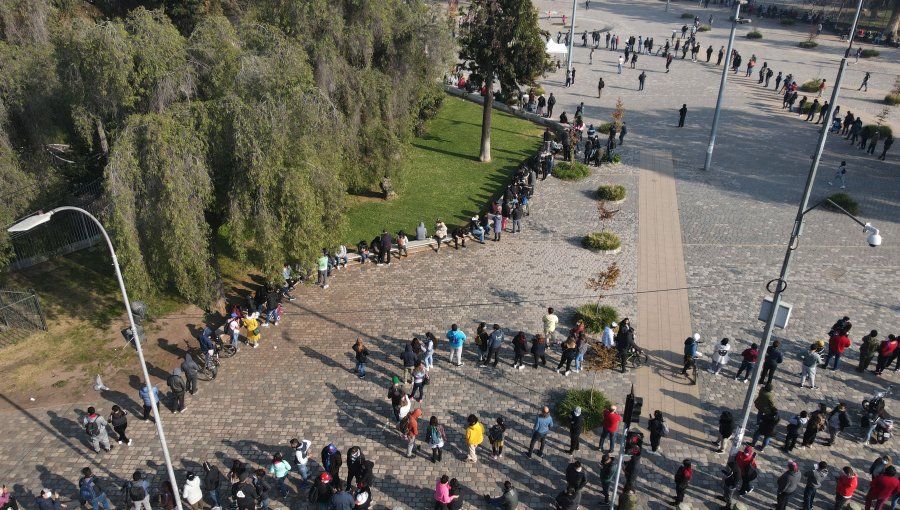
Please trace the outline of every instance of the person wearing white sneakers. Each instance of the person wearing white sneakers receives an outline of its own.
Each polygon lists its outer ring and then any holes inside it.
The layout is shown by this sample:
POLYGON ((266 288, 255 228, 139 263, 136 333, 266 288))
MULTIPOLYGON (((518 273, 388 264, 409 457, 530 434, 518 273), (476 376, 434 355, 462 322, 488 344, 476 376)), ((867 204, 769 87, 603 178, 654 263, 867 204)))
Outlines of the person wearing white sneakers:
MULTIPOLYGON (((839 181, 841 185, 840 188, 844 189, 846 188, 845 181, 846 174, 847 172, 846 161, 842 161, 834 176, 833 181, 839 181)), ((834 185, 831 180, 826 183, 830 186, 834 185)))

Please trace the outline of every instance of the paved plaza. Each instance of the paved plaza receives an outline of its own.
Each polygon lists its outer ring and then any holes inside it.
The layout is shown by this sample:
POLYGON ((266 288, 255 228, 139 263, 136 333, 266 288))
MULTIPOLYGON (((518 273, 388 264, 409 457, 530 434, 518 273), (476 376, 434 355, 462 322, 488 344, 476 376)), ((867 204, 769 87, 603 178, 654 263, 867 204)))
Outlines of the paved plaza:
MULTIPOLYGON (((726 459, 711 449, 718 413, 727 408, 738 414, 747 386, 733 380, 734 362, 718 378, 702 370, 697 387, 675 375, 681 340, 692 331, 702 334, 704 354, 724 335, 734 339, 737 352, 760 337, 763 324, 756 319, 767 281, 777 276, 818 131, 795 114, 785 114, 775 94, 742 75, 730 76, 712 172, 701 171, 721 68, 678 58, 666 75, 663 59, 641 55, 637 69, 615 74, 616 53, 598 49, 588 67, 588 49, 575 48, 576 84, 565 90, 557 73, 543 82, 558 98, 556 114, 584 102, 587 122, 608 121, 617 96, 624 101, 629 132, 622 150, 623 165, 603 167, 581 183, 549 179, 540 183, 521 234, 504 233, 502 242, 414 254, 389 266, 354 267, 337 272, 328 290, 304 286, 279 327, 264 329, 262 347, 224 361, 220 377, 189 398, 185 414, 162 416, 179 477, 210 459, 225 472, 235 458, 266 466, 274 451, 287 452, 290 437, 311 439, 315 455, 330 441, 343 451, 357 444, 375 465, 375 508, 430 509, 435 478, 445 473, 462 481, 465 508, 485 508, 481 494, 498 495, 504 479, 513 481, 525 509, 547 508, 565 484, 567 433, 556 426, 543 458, 525 458, 535 413, 569 388, 597 388, 620 404, 633 383, 645 395, 645 417, 658 405, 678 428, 662 443, 662 455, 645 454, 638 486, 642 508, 663 508, 672 497, 672 475, 683 458, 695 460, 695 484, 688 492, 687 509, 717 508, 720 470, 726 459), (387 391, 405 341, 431 330, 440 340, 455 321, 471 338, 480 320, 531 334, 539 332, 545 307, 554 306, 569 329, 574 308, 597 299, 584 282, 615 260, 623 270, 617 286, 604 300, 632 319, 638 343, 651 349, 651 367, 628 373, 588 371, 564 377, 553 372, 559 354, 551 354, 547 368, 512 370, 512 348, 505 345, 499 368, 477 368, 474 345, 466 343, 464 367, 448 366, 446 344, 441 340, 422 408, 424 419, 436 415, 447 428, 448 446, 443 463, 431 464, 426 443, 413 460, 404 458, 404 443, 392 429, 387 391), (623 184, 630 193, 610 227, 623 238, 621 253, 598 256, 580 247, 581 236, 598 228, 593 190, 601 183, 623 184), (483 447, 477 465, 464 463, 464 423, 472 412, 488 425, 502 415, 510 428, 503 460, 495 461, 483 447), (365 380, 354 376, 350 345, 360 336, 373 352, 365 380), (689 110, 685 128, 676 128, 677 110, 685 102, 689 110), (637 76, 643 68, 648 74, 646 91, 637 92, 637 76), (600 101, 595 97, 598 76, 608 83, 600 101)), ((789 329, 775 332, 785 346, 786 360, 775 376, 776 402, 783 418, 772 446, 759 456, 759 488, 743 500, 752 509, 772 506, 774 484, 789 459, 780 451, 787 417, 822 403, 847 402, 855 424, 830 448, 819 445, 792 453, 804 472, 816 461, 827 460, 833 474, 846 464, 860 471, 860 495, 868 488, 867 468, 877 454, 897 451, 893 442, 881 447, 860 447, 855 414, 863 397, 899 380, 895 371, 879 378, 854 372, 860 336, 875 328, 883 335, 899 332, 900 235, 899 146, 882 162, 830 136, 812 198, 815 203, 834 191, 826 183, 840 159, 849 162, 848 193, 861 203, 860 217, 880 228, 885 244, 875 250, 867 246, 860 228, 844 216, 824 210, 809 213, 783 300, 794 305, 789 329), (838 372, 819 370, 818 390, 799 389, 799 353, 845 313, 853 319, 852 347, 838 372)), ((2 413, 0 479, 21 496, 48 486, 77 501, 79 469, 88 465, 104 479, 123 480, 137 467, 152 475, 156 487, 165 478, 154 427, 139 420, 138 378, 129 387, 114 388, 91 401, 2 413), (92 453, 77 421, 90 404, 106 415, 114 402, 129 410, 134 443, 100 456, 92 453)), ((806 29, 753 20, 765 37, 752 43, 739 36, 736 48, 804 81, 821 75, 832 84, 842 46, 824 33, 815 52, 796 47, 806 29)), ((575 30, 604 29, 626 36, 651 35, 661 42, 685 21, 678 17, 688 2, 673 3, 668 14, 658 0, 599 1, 580 13, 575 30)), ((885 50, 880 58, 850 66, 839 104, 871 122, 900 68, 897 51, 885 50), (873 73, 869 93, 856 92, 865 70, 873 73)), ((597 437, 588 433, 575 457, 586 464, 589 481, 582 508, 600 508, 597 437)), ((724 45, 727 33, 725 9, 695 9, 703 21, 714 14, 713 31, 698 38, 702 47, 724 45)), ((288 500, 272 500, 273 507, 306 508, 293 477, 288 500)), ((820 489, 815 508, 832 508, 835 476, 820 489)), ((571 2, 538 0, 540 11, 569 12, 571 2)), ((180 342, 180 338, 152 338, 151 349, 180 342)), ((553 16, 541 24, 554 34, 562 27, 553 16)), ((900 127, 896 106, 887 121, 900 127)), ((888 411, 896 413, 896 400, 888 399, 888 411)))

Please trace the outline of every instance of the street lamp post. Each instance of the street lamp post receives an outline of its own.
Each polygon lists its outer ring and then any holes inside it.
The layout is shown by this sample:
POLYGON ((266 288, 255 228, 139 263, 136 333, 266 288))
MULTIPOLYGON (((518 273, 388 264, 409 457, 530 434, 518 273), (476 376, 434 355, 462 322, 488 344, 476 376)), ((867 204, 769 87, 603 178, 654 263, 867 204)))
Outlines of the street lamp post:
POLYGON ((567 63, 567 71, 571 71, 572 67, 573 50, 574 40, 574 31, 576 14, 577 4, 577 0, 573 0, 571 23, 569 38, 568 50, 567 63))
POLYGON ((735 8, 726 53, 725 64, 722 73, 715 111, 712 123, 711 132, 704 165, 704 170, 708 171, 710 168, 717 132, 727 79, 732 58, 732 52, 736 31, 737 25, 745 22, 749 23, 751 20, 741 20, 739 16, 741 4, 747 4, 747 0, 739 0, 735 2, 735 8))
MULTIPOLYGON (((8 232, 25 232, 49 221, 54 213, 65 211, 72 211, 80 213, 86 216, 96 224, 104 238, 110 253, 118 282, 134 337, 134 341, 144 379, 145 385, 149 395, 151 395, 151 405, 155 418, 155 423, 164 458, 169 480, 173 488, 178 488, 159 412, 158 404, 153 397, 152 387, 141 344, 141 340, 137 334, 138 329, 136 325, 114 248, 105 229, 98 219, 88 212, 78 207, 65 206, 56 208, 46 213, 41 213, 25 218, 8 228, 8 232)), ((175 503, 178 510, 182 510, 181 498, 175 497, 175 503)))
MULTIPOLYGON (((743 405, 741 421, 735 436, 729 458, 733 458, 742 443, 750 415, 753 398, 765 360, 766 353, 772 334, 776 317, 781 301, 781 296, 787 285, 786 279, 793 254, 798 246, 805 214, 825 203, 829 203, 864 227, 864 232, 869 234, 869 244, 874 247, 881 244, 881 237, 877 229, 855 217, 829 200, 820 202, 812 207, 808 207, 810 197, 829 129, 828 121, 822 127, 807 179, 806 186, 797 213, 779 277, 767 283, 767 289, 773 293, 772 305, 767 318, 762 340, 759 347, 758 362, 753 371, 743 405), (773 292, 770 287, 773 283, 777 284, 773 292)), ((850 52, 863 1, 859 0, 850 35, 847 49, 841 61, 833 88, 826 119, 830 119, 837 102, 844 72, 850 52)))

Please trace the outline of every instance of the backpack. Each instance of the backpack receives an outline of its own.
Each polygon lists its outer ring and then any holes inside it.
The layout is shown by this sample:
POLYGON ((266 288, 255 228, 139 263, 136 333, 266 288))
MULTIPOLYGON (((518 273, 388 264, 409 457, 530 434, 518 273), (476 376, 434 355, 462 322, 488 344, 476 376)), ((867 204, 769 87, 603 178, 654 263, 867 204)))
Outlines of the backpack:
POLYGON ((441 438, 440 431, 437 426, 429 427, 430 437, 430 444, 435 445, 441 443, 441 438))
POLYGON ((318 483, 313 483, 307 495, 307 499, 309 503, 314 504, 318 503, 319 497, 318 483))
POLYGON ((81 500, 89 502, 97 496, 99 491, 94 482, 94 477, 88 478, 83 478, 79 486, 79 495, 81 500))
POLYGON ((404 435, 408 433, 410 424, 409 419, 409 415, 405 415, 398 423, 397 426, 397 430, 404 435))
POLYGON ((147 493, 145 487, 140 483, 129 482, 127 492, 131 501, 134 502, 138 502, 142 501, 147 497, 147 493))
POLYGON ((497 424, 495 424, 489 429, 488 433, 488 437, 490 441, 499 441, 503 439, 503 435, 504 431, 503 427, 497 424))
POLYGON ((101 432, 100 427, 95 418, 94 420, 89 420, 85 425, 85 431, 89 437, 96 437, 100 436, 101 432))

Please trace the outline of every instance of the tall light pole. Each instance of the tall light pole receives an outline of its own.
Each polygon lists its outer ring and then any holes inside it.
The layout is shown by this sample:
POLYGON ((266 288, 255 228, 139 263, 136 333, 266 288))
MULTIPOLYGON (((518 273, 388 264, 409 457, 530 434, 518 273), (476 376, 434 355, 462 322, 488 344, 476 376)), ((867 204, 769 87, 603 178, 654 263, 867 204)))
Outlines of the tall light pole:
MULTIPOLYGON (((141 340, 137 333, 139 331, 136 325, 114 248, 105 229, 98 219, 88 212, 78 207, 65 206, 56 208, 46 213, 41 213, 25 218, 8 228, 8 232, 25 232, 49 221, 54 213, 65 211, 73 211, 85 215, 96 224, 104 238, 110 253, 118 282, 134 337, 134 341, 144 379, 145 385, 151 400, 151 405, 155 418, 155 423, 165 462, 170 483, 174 489, 178 487, 173 468, 164 432, 157 402, 153 397, 153 390, 141 345, 141 340)), ((175 502, 178 510, 182 510, 181 498, 176 497, 175 502)))
POLYGON ((571 21, 571 25, 570 29, 568 49, 567 64, 567 71, 571 71, 572 67, 573 48, 574 42, 574 30, 576 14, 577 4, 577 0, 573 0, 571 21))
MULTIPOLYGON (((750 414, 754 395, 765 360, 766 352, 770 342, 777 312, 781 302, 781 296, 787 285, 786 279, 793 254, 798 246, 805 214, 819 206, 831 201, 827 200, 819 203, 812 207, 807 207, 828 133, 830 124, 826 121, 822 127, 802 198, 800 202, 779 277, 769 282, 766 287, 773 293, 771 309, 768 315, 759 349, 758 357, 759 361, 753 371, 744 402, 740 424, 733 442, 730 458, 736 455, 745 433, 750 414), (774 282, 776 286, 773 292, 770 287, 774 282)), ((836 106, 844 72, 850 52, 863 1, 859 0, 846 51, 841 61, 833 88, 826 119, 830 119, 836 106)), ((869 245, 876 246, 881 244, 881 238, 877 229, 868 224, 864 224, 857 218, 834 204, 829 203, 864 227, 864 232, 869 233, 869 245)))
POLYGON ((714 114, 709 142, 704 165, 704 170, 708 171, 710 168, 717 132, 727 79, 732 58, 732 51, 737 25, 750 22, 750 20, 741 20, 739 17, 741 5, 746 4, 748 0, 737 0, 735 3, 735 9, 727 47, 725 63, 722 73, 716 106, 714 114))

